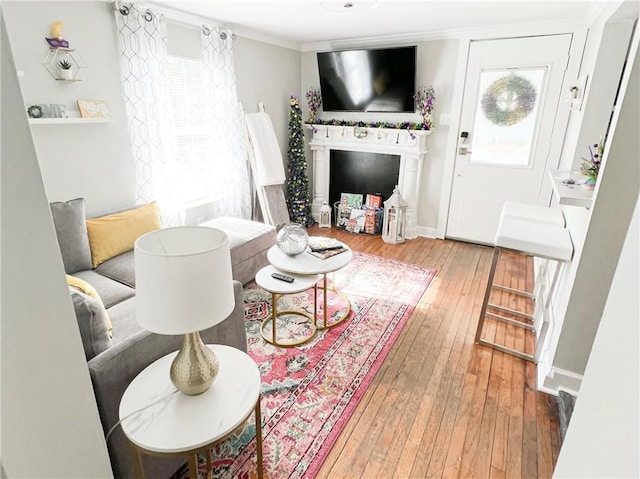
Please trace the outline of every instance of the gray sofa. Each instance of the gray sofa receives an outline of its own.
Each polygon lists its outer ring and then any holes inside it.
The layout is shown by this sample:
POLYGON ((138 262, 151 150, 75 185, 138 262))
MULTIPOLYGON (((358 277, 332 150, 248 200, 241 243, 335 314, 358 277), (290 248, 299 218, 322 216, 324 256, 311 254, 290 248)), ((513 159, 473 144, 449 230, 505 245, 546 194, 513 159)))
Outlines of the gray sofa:
MULTIPOLYGON (((105 434, 119 421, 118 412, 120 400, 127 387, 139 372, 157 359, 180 348, 182 337, 157 335, 143 330, 135 320, 135 279, 133 250, 113 257, 93 269, 86 223, 84 200, 80 198, 62 203, 51 203, 51 210, 66 273, 89 283, 97 293, 98 299, 73 288, 69 288, 78 323, 101 420, 105 434), (113 327, 113 336, 109 336, 107 315, 113 327)), ((243 288, 240 282, 234 281, 236 308, 225 321, 201 333, 204 342, 230 345, 246 352, 247 344, 243 308, 243 288)), ((119 427, 115 429, 107 444, 115 478, 128 478, 133 476, 133 450, 119 427)), ((152 478, 169 478, 185 461, 181 458, 168 459, 144 456, 143 463, 146 476, 152 478)), ((262 266, 262 260, 245 255, 242 259, 244 279, 255 274, 254 268, 262 266)), ((260 235, 256 240, 266 242, 270 241, 260 235)), ((258 250, 264 249, 261 243, 258 250)))

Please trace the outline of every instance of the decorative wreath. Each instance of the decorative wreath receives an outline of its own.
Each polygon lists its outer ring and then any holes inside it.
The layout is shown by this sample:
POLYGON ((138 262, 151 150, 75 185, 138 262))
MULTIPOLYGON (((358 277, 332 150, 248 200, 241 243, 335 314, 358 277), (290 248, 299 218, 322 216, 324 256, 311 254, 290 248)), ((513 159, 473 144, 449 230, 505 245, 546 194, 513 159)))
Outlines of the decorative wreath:
POLYGON ((27 110, 28 116, 31 118, 40 118, 44 115, 43 114, 41 106, 37 105, 31 105, 27 110))
POLYGON ((488 120, 497 125, 504 126, 510 126, 518 123, 528 116, 534 107, 537 96, 537 92, 529 80, 517 75, 509 75, 495 81, 488 87, 481 100, 481 107, 488 120))

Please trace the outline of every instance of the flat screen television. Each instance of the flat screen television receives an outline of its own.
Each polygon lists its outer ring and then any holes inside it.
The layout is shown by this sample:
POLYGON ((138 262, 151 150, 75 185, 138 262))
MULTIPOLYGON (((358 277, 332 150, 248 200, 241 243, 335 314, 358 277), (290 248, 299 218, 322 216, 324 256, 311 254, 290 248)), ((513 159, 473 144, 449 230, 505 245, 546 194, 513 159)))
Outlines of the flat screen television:
POLYGON ((355 50, 317 53, 323 111, 394 112, 415 112, 413 96, 415 92, 416 46, 394 48, 355 50))

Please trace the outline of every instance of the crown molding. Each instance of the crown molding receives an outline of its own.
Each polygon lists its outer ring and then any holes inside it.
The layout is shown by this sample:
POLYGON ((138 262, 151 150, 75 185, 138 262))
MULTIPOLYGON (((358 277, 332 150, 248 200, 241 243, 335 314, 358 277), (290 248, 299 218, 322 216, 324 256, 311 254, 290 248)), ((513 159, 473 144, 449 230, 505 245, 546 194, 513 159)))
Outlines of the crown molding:
POLYGON ((368 37, 322 42, 306 43, 302 45, 302 52, 321 51, 328 51, 359 47, 392 46, 399 46, 429 41, 458 39, 479 40, 501 38, 548 35, 553 34, 572 33, 587 26, 586 22, 558 22, 556 23, 534 23, 522 25, 506 25, 468 29, 460 29, 444 30, 435 32, 411 33, 395 35, 368 37))
POLYGON ((297 51, 302 51, 302 43, 279 38, 242 27, 234 24, 224 23, 219 20, 186 12, 169 6, 151 1, 147 2, 136 2, 137 8, 150 8, 161 13, 166 16, 169 20, 187 25, 191 25, 199 27, 206 24, 213 27, 221 27, 228 28, 239 37, 241 37, 297 51))
POLYGON ((229 26, 235 34, 240 37, 265 43, 301 52, 303 49, 303 43, 279 38, 242 27, 234 25, 229 26))

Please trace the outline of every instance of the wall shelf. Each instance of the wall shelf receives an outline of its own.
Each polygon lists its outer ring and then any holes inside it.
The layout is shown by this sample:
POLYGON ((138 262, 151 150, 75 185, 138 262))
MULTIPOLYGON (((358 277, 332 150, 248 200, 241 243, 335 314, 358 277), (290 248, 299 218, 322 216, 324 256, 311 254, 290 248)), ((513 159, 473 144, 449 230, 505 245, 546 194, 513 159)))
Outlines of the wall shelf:
POLYGON ((87 67, 82 58, 75 50, 67 48, 55 48, 48 48, 43 61, 43 65, 54 79, 60 81, 73 82, 82 81, 84 78, 84 74, 87 67), (70 64, 70 68, 66 71, 69 77, 64 77, 62 71, 59 66, 61 62, 66 62, 70 64))
POLYGON ((571 171, 561 170, 549 170, 549 174, 553 187, 554 192, 558 199, 559 205, 565 205, 583 207, 588 209, 592 206, 594 191, 583 187, 585 177, 571 171), (567 184, 567 180, 575 182, 572 184, 567 184))
POLYGON ((89 118, 73 117, 71 118, 30 118, 29 123, 33 125, 54 124, 79 124, 102 123, 106 123, 111 122, 111 118, 89 118))

